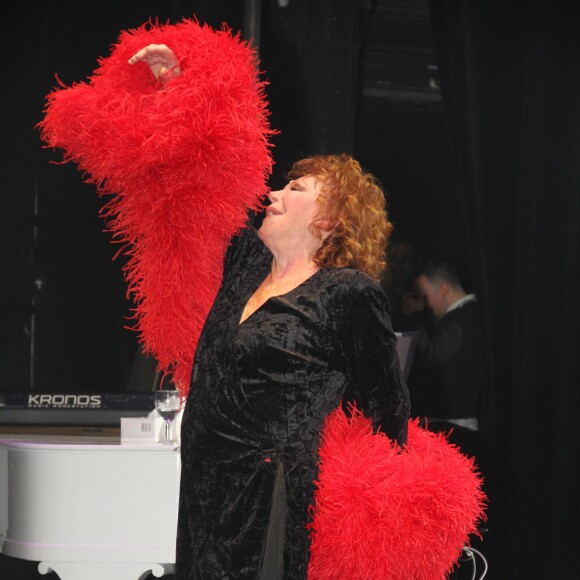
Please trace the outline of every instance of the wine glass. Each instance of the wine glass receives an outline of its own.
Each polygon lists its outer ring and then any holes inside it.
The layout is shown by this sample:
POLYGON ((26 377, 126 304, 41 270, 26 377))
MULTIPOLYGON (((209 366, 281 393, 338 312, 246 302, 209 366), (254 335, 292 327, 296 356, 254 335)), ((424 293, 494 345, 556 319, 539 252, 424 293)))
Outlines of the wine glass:
POLYGON ((158 443, 164 445, 173 445, 177 443, 177 441, 171 437, 172 423, 180 410, 181 409, 182 401, 179 391, 175 390, 157 390, 155 393, 155 407, 156 409, 164 420, 164 428, 163 439, 158 443))

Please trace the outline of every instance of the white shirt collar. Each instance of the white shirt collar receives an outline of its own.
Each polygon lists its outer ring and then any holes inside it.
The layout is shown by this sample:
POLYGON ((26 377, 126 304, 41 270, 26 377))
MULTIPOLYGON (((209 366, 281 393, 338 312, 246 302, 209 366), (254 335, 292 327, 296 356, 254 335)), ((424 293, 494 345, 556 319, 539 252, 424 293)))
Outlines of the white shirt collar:
POLYGON ((471 294, 466 294, 465 296, 453 303, 447 308, 446 313, 446 314, 460 307, 461 307, 467 303, 472 301, 476 301, 476 295, 473 293, 469 293, 471 294))

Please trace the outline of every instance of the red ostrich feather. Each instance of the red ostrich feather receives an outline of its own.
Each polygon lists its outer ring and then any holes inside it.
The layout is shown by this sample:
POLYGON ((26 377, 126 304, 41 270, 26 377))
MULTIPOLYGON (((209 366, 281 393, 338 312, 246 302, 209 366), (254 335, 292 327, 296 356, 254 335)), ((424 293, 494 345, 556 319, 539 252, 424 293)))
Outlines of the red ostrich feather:
POLYGON ((337 409, 326 421, 320 449, 320 472, 316 484, 315 505, 312 509, 311 538, 311 552, 308 575, 309 580, 364 580, 439 580, 451 571, 470 535, 477 532, 477 522, 484 519, 485 496, 481 488, 482 481, 472 461, 465 456, 441 434, 434 434, 419 427, 416 421, 410 420, 407 446, 403 450, 381 433, 373 433, 371 422, 354 408, 349 418, 342 409, 337 409))
POLYGON ((180 389, 186 393, 198 337, 221 281, 223 256, 230 236, 245 224, 248 209, 260 209, 272 165, 267 105, 264 94, 264 82, 259 80, 254 51, 226 28, 216 31, 191 19, 175 25, 144 24, 141 28, 122 32, 108 57, 99 60, 99 66, 86 81, 54 90, 48 95, 44 119, 40 122, 41 136, 48 147, 63 149, 64 160, 77 163, 85 181, 96 185, 99 195, 111 196, 101 212, 114 238, 129 258, 124 270, 129 292, 135 302, 134 325, 146 352, 155 355, 160 369, 170 373, 180 389), (146 64, 128 65, 127 60, 138 50, 151 43, 168 45, 179 58, 182 74, 161 85, 153 77, 146 64))

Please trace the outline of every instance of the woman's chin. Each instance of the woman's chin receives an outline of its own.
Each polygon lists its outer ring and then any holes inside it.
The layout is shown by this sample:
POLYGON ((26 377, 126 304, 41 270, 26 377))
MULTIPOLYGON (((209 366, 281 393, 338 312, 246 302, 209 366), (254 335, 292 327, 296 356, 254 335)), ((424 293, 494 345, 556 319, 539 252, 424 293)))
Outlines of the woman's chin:
POLYGON ((264 242, 268 239, 270 232, 271 234, 271 229, 267 223, 268 219, 269 218, 265 218, 258 230, 258 237, 264 242))

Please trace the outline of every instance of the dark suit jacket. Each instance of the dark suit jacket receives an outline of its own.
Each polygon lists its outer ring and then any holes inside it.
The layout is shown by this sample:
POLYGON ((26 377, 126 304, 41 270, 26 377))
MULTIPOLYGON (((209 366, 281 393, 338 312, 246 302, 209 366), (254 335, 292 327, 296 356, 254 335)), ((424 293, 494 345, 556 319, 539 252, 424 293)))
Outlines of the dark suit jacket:
POLYGON ((483 348, 479 306, 477 302, 471 301, 445 315, 430 327, 424 323, 418 324, 419 336, 409 383, 413 416, 447 418, 478 417, 484 378, 483 348))

